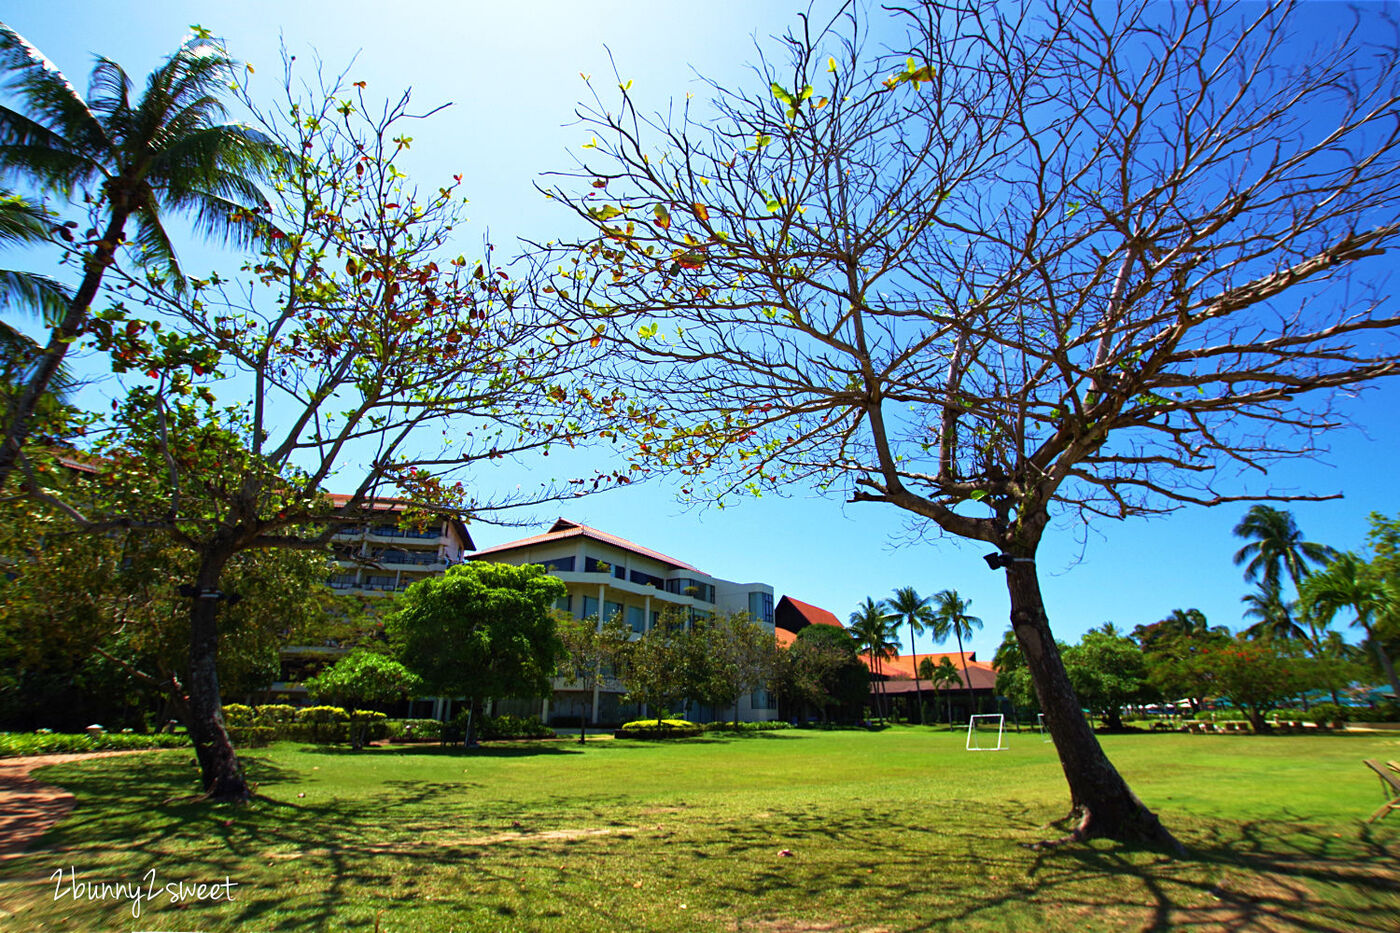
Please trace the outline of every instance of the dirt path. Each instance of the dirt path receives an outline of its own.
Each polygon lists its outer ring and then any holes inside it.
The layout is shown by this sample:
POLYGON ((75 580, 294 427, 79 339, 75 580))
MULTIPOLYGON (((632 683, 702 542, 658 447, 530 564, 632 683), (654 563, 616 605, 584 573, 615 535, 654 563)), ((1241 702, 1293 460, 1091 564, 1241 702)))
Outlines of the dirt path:
POLYGON ((145 750, 111 751, 48 755, 0 759, 0 861, 20 856, 30 844, 70 812, 74 804, 74 797, 61 787, 42 783, 30 777, 30 771, 44 766, 94 758, 141 754, 145 750))

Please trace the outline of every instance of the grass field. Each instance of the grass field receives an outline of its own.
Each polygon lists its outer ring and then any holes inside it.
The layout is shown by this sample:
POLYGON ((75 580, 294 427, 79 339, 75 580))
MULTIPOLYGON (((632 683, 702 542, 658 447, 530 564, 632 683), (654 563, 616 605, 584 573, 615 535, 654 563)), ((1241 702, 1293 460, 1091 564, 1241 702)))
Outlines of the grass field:
POLYGON ((1360 823, 1383 799, 1362 758, 1400 759, 1400 737, 1105 736, 1106 749, 1135 788, 1192 850, 1188 861, 1104 842, 1034 852, 1023 845, 1058 833, 1049 823, 1064 815, 1068 797, 1051 747, 1032 734, 1009 735, 1009 751, 967 754, 960 734, 899 727, 879 733, 785 731, 666 744, 610 740, 502 745, 472 754, 417 747, 348 751, 281 745, 246 756, 263 798, 246 809, 165 801, 197 789, 189 752, 160 752, 51 767, 37 775, 76 793, 79 807, 33 853, 0 865, 0 930, 382 931, 389 933, 519 930, 909 931, 914 930, 1400 930, 1400 815, 1369 827, 1360 823), (80 881, 157 885, 136 919, 129 898, 75 899, 69 871, 80 881), (235 882, 232 902, 191 899, 172 905, 165 884, 224 882, 235 882))

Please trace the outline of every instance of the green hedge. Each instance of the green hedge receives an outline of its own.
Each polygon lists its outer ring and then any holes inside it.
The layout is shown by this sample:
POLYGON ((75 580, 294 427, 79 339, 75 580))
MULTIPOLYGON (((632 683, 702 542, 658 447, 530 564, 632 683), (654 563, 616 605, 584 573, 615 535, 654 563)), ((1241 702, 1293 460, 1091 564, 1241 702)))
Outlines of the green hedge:
POLYGON ((231 743, 238 748, 250 748, 267 746, 278 738, 277 731, 273 726, 240 726, 228 725, 227 730, 231 743))
POLYGON ((391 719, 386 722, 387 735, 391 740, 402 741, 441 741, 443 733, 443 723, 433 719, 391 719))
POLYGON ((666 719, 658 720, 650 719, 630 722, 623 725, 614 733, 617 738, 662 739, 695 737, 702 733, 702 727, 689 721, 678 719, 666 719))
POLYGON ((743 733, 780 730, 795 728, 789 721, 763 721, 761 722, 740 722, 736 724, 731 722, 714 722, 703 725, 703 732, 730 732, 743 733))
POLYGON ((127 733, 103 733, 95 737, 86 734, 42 733, 0 733, 0 758, 99 751, 188 747, 189 736, 164 734, 146 735, 127 733))

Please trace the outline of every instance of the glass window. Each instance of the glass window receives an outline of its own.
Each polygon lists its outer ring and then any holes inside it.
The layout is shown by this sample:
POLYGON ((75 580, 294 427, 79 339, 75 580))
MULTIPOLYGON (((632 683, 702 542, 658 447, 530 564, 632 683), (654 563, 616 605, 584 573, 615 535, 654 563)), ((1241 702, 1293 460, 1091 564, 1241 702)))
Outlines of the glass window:
POLYGON ((555 602, 556 608, 566 613, 572 611, 572 599, 571 595, 566 595, 555 602))
POLYGON ((605 609, 603 621, 609 621, 623 614, 623 605, 617 602, 607 601, 605 604, 605 609))
POLYGON ((749 614, 754 620, 769 624, 773 623, 773 597, 771 593, 763 592, 750 592, 749 597, 749 614))
POLYGON ((582 618, 597 616, 599 607, 598 600, 594 597, 582 596, 582 618))
POLYGON ((634 606, 627 609, 627 623, 632 631, 639 633, 644 632, 645 626, 644 609, 634 606))
POLYGON ((541 566, 548 572, 572 572, 575 568, 575 559, 572 555, 568 557, 551 559, 543 562, 541 566))

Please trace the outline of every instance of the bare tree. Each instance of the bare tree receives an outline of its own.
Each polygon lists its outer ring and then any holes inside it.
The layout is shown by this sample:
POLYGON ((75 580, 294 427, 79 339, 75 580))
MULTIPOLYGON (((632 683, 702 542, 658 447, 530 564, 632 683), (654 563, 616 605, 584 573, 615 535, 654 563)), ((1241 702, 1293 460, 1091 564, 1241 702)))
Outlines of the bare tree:
POLYGON ((880 23, 880 52, 860 15, 845 13, 825 26, 802 19, 780 64, 760 59, 754 88, 714 86, 713 107, 644 114, 631 89, 579 109, 591 138, 578 170, 558 177, 548 192, 592 226, 590 237, 557 247, 551 296, 560 308, 594 315, 590 338, 616 342, 644 365, 615 372, 634 396, 639 454, 695 477, 685 491, 703 499, 803 484, 907 510, 917 529, 989 543, 989 563, 1005 570, 1014 625, 1071 790, 1075 840, 1098 835, 1178 846, 1103 755, 1065 674, 1039 590, 1035 555, 1052 519, 1088 522, 1250 498, 1297 499, 1265 489, 1244 497, 1239 475, 1262 477, 1270 461, 1313 454, 1316 434, 1335 425, 1330 392, 1396 373, 1396 316, 1383 308, 1374 259, 1400 235, 1400 128, 1394 31, 1383 10, 1366 9, 1328 45, 1310 49, 1293 5, 1127 4, 1116 10, 1068 0, 1046 4, 906 3, 880 23))

